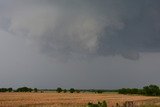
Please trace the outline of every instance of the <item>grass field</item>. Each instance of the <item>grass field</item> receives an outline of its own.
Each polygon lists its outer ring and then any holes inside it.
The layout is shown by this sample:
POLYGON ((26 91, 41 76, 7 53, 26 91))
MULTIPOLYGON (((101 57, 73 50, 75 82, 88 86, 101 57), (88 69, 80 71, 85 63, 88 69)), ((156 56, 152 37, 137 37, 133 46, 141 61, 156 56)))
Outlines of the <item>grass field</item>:
POLYGON ((106 100, 109 106, 110 107, 111 107, 117 103, 121 104, 126 101, 134 101, 137 103, 142 103, 150 101, 154 102, 155 101, 159 101, 159 98, 157 97, 151 97, 132 95, 122 95, 115 93, 106 93, 102 94, 88 93, 72 93, 74 94, 68 93, 57 93, 51 92, 53 93, 0 93, 0 107, 85 107, 85 105, 89 102, 98 103, 96 102, 106 100))

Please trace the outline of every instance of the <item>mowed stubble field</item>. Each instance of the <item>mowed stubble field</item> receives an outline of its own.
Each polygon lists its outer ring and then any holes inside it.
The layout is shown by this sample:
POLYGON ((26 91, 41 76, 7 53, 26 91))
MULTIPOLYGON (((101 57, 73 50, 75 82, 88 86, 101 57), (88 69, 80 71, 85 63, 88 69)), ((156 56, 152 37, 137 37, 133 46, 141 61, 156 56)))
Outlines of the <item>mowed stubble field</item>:
POLYGON ((123 95, 115 93, 105 93, 101 94, 89 93, 57 93, 53 92, 49 93, 18 93, 15 92, 11 93, 0 93, 0 107, 85 107, 88 102, 98 103, 96 102, 106 100, 109 106, 110 107, 111 107, 117 103, 121 104, 126 101, 131 101, 142 102, 148 100, 154 100, 159 98, 157 97, 138 96, 136 95, 123 95))

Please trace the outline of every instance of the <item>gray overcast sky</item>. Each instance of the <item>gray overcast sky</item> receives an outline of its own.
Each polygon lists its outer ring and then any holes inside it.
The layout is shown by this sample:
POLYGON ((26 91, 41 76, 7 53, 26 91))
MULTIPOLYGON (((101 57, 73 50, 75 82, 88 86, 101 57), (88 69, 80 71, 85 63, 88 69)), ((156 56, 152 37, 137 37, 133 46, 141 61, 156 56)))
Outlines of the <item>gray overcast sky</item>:
POLYGON ((54 88, 59 87, 68 88, 72 87, 77 88, 103 88, 112 89, 126 87, 141 87, 145 85, 152 84, 160 85, 160 65, 160 6, 160 0, 89 0, 14 0, 0 0, 0 87, 14 87, 27 86, 41 88, 54 88))

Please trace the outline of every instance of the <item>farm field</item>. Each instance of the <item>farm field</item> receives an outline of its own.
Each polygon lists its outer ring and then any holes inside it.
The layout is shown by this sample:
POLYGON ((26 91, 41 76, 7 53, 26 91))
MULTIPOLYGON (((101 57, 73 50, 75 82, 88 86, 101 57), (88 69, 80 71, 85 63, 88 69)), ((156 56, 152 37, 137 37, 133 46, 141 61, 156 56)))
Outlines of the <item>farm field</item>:
POLYGON ((88 102, 98 103, 96 102, 106 100, 107 102, 109 107, 115 106, 117 102, 118 103, 121 104, 125 102, 126 101, 133 101, 137 103, 144 103, 149 101, 150 102, 154 102, 158 103, 159 99, 158 97, 136 96, 138 95, 123 95, 115 93, 105 93, 101 94, 89 93, 72 93, 74 94, 68 93, 57 93, 53 92, 49 93, 18 93, 15 92, 11 93, 0 93, 0 107, 85 107, 88 102))

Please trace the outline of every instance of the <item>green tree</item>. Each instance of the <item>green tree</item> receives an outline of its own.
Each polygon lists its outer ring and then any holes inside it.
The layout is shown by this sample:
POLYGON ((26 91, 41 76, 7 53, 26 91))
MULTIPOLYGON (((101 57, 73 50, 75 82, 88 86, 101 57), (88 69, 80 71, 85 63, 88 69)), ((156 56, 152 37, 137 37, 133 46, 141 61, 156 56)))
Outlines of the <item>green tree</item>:
POLYGON ((7 92, 9 90, 6 88, 0 88, 0 92, 7 92))
POLYGON ((71 92, 69 93, 74 93, 75 91, 74 87, 73 89, 72 87, 69 91, 71 92))
POLYGON ((14 90, 12 88, 8 88, 8 92, 12 92, 14 90))
POLYGON ((143 91, 144 95, 155 96, 156 96, 160 95, 160 90, 158 86, 154 85, 151 85, 143 87, 143 91))
POLYGON ((21 87, 19 88, 15 91, 20 92, 30 92, 34 90, 31 88, 25 87, 21 87))
POLYGON ((63 91, 62 88, 59 87, 55 90, 59 93, 61 93, 63 91))

